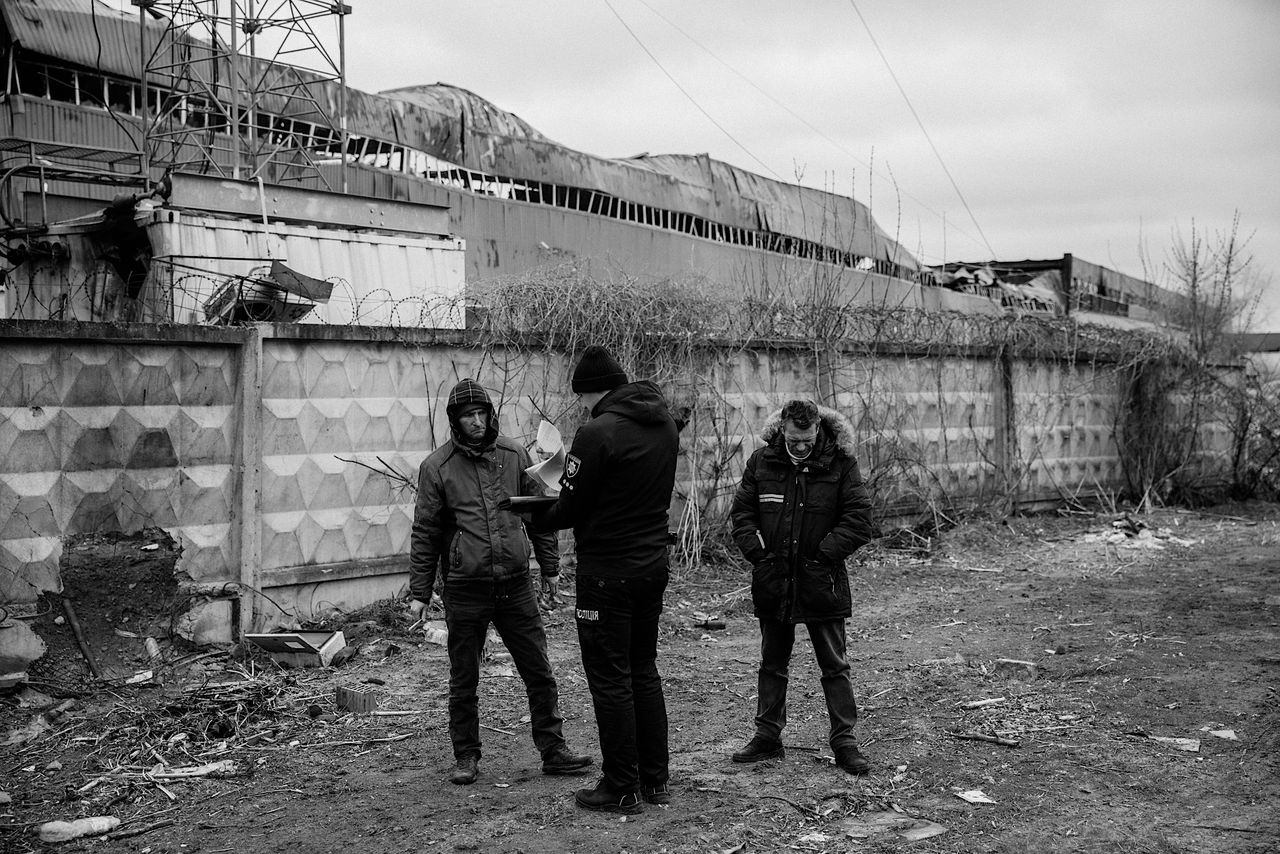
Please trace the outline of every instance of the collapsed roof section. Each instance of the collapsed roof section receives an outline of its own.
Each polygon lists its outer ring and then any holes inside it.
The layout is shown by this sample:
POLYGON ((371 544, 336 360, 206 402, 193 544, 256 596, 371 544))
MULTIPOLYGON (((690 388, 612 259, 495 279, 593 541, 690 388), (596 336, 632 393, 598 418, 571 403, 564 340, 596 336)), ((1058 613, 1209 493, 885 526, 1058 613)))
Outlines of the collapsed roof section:
MULTIPOLYGON (((851 197, 770 179, 705 155, 644 155, 628 158, 604 158, 581 152, 552 141, 517 116, 464 89, 439 83, 384 91, 372 102, 356 97, 350 104, 393 117, 399 143, 464 167, 504 177, 572 186, 605 193, 639 204, 698 216, 732 227, 790 235, 861 256, 887 261, 912 271, 919 270, 919 262, 877 226, 869 208, 851 197)), ((376 115, 362 114, 353 126, 376 124, 376 115)))

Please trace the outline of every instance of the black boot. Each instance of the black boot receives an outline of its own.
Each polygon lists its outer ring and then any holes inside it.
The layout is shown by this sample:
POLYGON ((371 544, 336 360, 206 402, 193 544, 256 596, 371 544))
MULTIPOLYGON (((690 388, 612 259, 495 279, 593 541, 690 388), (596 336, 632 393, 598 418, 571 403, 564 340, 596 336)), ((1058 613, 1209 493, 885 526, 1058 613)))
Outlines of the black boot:
POLYGON ((450 782, 457 785, 470 785, 476 781, 478 774, 478 758, 473 756, 466 756, 457 759, 456 767, 450 776, 450 782))
POLYGON ((846 745, 834 750, 835 761, 838 767, 851 774, 862 775, 869 773, 871 769, 871 764, 862 754, 856 745, 846 745))
POLYGON ((594 788, 576 790, 575 800, 578 805, 593 810, 629 814, 635 814, 642 811, 639 792, 618 792, 609 787, 605 780, 601 779, 594 788))
POLYGON ((768 740, 757 735, 750 740, 742 749, 732 754, 732 761, 739 763, 751 763, 774 758, 782 758, 786 755, 782 743, 768 740))
POLYGON ((543 756, 542 773, 550 775, 572 774, 580 772, 593 764, 591 756, 572 754, 564 744, 549 751, 543 756))

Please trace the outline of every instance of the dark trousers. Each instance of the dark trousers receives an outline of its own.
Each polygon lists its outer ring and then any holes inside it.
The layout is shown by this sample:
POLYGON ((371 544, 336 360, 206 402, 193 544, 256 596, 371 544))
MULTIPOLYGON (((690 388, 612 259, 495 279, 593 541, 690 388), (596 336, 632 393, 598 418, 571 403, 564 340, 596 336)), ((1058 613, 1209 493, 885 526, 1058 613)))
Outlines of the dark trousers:
MULTIPOLYGON (((843 746, 857 744, 852 730, 858 717, 846 654, 846 623, 843 619, 805 623, 819 668, 830 721, 829 742, 833 750, 843 746)), ((781 744, 781 733, 786 723, 786 697, 788 682, 788 670, 795 639, 795 624, 761 619, 761 664, 758 676, 758 711, 755 719, 757 736, 781 744)))
POLYGON ((658 623, 669 575, 665 566, 643 577, 620 579, 592 576, 580 563, 576 591, 577 628, 584 668, 593 702, 602 756, 602 769, 605 782, 612 790, 622 793, 666 783, 669 775, 668 722, 661 680, 656 664, 658 623))
POLYGON ((563 721, 558 708, 558 690, 548 657, 546 636, 531 580, 526 577, 501 582, 463 581, 446 584, 443 593, 448 634, 447 645, 450 662, 449 707, 449 727, 455 758, 480 757, 481 748, 477 693, 483 647, 488 627, 492 622, 506 647, 525 686, 529 704, 533 741, 542 755, 565 744, 562 732, 563 721))

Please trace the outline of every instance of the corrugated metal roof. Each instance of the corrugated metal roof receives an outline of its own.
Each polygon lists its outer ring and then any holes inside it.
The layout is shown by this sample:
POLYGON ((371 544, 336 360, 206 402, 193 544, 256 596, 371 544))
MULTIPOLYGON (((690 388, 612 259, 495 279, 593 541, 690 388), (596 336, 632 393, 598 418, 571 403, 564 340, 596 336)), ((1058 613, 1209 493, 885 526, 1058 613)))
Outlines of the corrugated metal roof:
MULTIPOLYGON (((0 14, 11 40, 26 50, 59 57, 83 66, 133 78, 139 77, 141 67, 138 35, 140 19, 138 15, 122 12, 96 0, 5 0, 0 5, 0 14)), ((166 22, 148 18, 148 44, 155 46, 166 29, 166 22)))
MULTIPOLYGON (((307 226, 265 225, 255 221, 223 218, 162 208, 140 216, 153 248, 152 275, 170 279, 157 285, 172 286, 175 322, 205 322, 204 305, 228 277, 262 275, 273 260, 280 260, 299 273, 335 283, 329 303, 321 304, 298 322, 323 324, 459 328, 463 326, 461 299, 464 288, 464 249, 459 239, 423 238, 307 226)), ((167 292, 167 287, 158 287, 154 292, 167 292)))

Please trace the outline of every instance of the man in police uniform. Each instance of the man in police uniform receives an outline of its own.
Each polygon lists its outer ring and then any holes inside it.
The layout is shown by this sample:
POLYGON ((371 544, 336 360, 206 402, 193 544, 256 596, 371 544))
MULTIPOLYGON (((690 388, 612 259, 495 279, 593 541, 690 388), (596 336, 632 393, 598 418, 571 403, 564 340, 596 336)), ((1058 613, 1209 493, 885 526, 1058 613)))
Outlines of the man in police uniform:
POLYGON ((577 433, 567 456, 559 501, 533 519, 539 531, 573 527, 577 558, 576 616, 583 663, 594 705, 602 756, 603 777, 595 788, 576 791, 576 803, 588 809, 628 813, 641 811, 641 800, 654 804, 669 804, 668 723, 661 679, 656 665, 658 622, 668 578, 668 512, 674 485, 678 437, 677 426, 658 387, 651 380, 629 382, 622 368, 604 348, 587 347, 573 374, 572 387, 592 417, 577 433))

